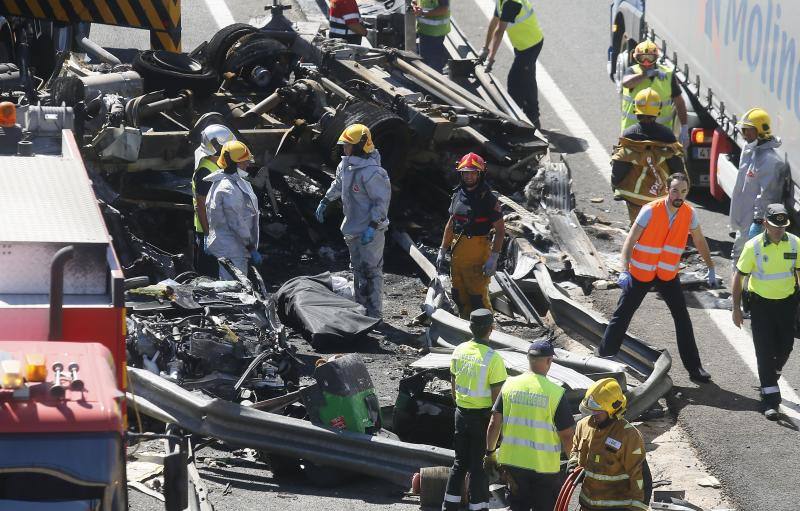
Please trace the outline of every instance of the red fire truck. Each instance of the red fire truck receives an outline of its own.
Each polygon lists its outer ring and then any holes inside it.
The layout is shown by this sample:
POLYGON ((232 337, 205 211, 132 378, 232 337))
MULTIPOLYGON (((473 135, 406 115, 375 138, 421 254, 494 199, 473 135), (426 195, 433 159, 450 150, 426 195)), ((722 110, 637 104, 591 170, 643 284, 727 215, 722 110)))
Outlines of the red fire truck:
POLYGON ((0 509, 118 510, 127 509, 125 470, 125 324, 123 276, 72 131, 64 128, 71 124, 71 111, 64 107, 15 107, 18 123, 0 103, 0 384, 0 509))

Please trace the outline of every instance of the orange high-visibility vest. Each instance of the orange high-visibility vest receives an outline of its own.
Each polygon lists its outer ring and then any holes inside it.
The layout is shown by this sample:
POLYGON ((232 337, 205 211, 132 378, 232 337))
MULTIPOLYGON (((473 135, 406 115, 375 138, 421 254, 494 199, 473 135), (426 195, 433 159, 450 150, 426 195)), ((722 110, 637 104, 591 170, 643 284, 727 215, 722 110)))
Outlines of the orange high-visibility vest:
POLYGON ((679 208, 671 228, 665 198, 651 203, 650 207, 652 211, 650 221, 633 249, 628 269, 632 276, 639 281, 650 282, 657 276, 661 280, 671 280, 677 276, 681 256, 686 246, 691 224, 693 213, 692 207, 685 203, 679 208))

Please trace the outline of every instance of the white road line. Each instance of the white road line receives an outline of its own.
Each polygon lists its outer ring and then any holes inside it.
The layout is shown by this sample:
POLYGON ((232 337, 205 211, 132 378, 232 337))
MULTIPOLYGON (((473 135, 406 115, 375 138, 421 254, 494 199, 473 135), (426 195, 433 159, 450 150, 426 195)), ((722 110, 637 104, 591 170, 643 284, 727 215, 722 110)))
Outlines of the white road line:
MULTIPOLYGON (((538 90, 567 128, 572 136, 584 139, 588 145, 586 152, 596 171, 610 183, 610 156, 577 111, 555 83, 551 76, 541 64, 537 61, 537 78, 538 90)), ((709 309, 704 309, 704 311, 725 337, 727 341, 758 380, 757 367, 752 339, 744 329, 738 329, 733 325, 728 311, 709 309)), ((781 412, 800 428, 800 397, 783 377, 778 381, 784 403, 781 407, 781 412)), ((496 4, 490 0, 474 0, 488 19, 492 18, 496 4)), ((510 42, 506 36, 503 43, 513 52, 510 42)))
POLYGON ((235 23, 235 20, 225 1, 226 0, 204 0, 205 3, 208 9, 212 14, 216 22, 218 28, 220 29, 232 24, 235 23))
MULTIPOLYGON (((723 334, 727 340, 754 375, 758 378, 757 366, 752 338, 745 329, 739 329, 734 326, 731 319, 731 312, 717 309, 704 309, 704 311, 723 334)), ((785 378, 781 377, 779 383, 783 402, 780 412, 800 428, 800 398, 785 378)))

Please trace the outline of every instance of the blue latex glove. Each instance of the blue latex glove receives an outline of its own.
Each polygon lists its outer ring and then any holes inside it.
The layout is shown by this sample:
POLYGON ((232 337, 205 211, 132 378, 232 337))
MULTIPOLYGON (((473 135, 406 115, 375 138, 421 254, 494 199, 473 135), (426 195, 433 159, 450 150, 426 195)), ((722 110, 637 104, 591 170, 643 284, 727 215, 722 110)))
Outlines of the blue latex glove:
POLYGON ((749 240, 762 233, 764 229, 763 224, 764 223, 759 223, 753 222, 750 227, 748 233, 748 240, 749 240))
POLYGON ((318 222, 320 223, 324 223, 324 216, 328 203, 324 198, 319 204, 315 212, 315 216, 318 222))
POLYGON ((682 125, 680 130, 680 134, 679 135, 678 140, 685 149, 689 141, 689 137, 688 126, 686 125, 682 125))
POLYGON ((658 71, 658 69, 654 67, 650 67, 652 68, 647 69, 644 73, 647 78, 653 78, 657 75, 658 71))
POLYGON ((206 235, 203 236, 202 249, 205 254, 211 255, 210 254, 208 248, 208 236, 206 235))
POLYGON ((366 230, 361 234, 361 244, 366 245, 370 243, 374 240, 375 234, 375 229, 369 225, 366 230))
POLYGON ((483 267, 483 274, 490 277, 494 275, 496 270, 499 254, 495 252, 491 252, 491 253, 487 261, 483 267))
POLYGON ((619 274, 618 279, 618 285, 624 292, 628 291, 631 287, 633 282, 631 274, 627 271, 624 271, 619 274))
POLYGON ((717 282, 715 272, 715 268, 709 266, 708 271, 707 278, 708 286, 711 288, 716 288, 717 286, 717 282))
POLYGON ((263 258, 259 252, 255 249, 251 251, 250 252, 250 256, 252 264, 256 266, 261 266, 262 262, 263 262, 263 258))

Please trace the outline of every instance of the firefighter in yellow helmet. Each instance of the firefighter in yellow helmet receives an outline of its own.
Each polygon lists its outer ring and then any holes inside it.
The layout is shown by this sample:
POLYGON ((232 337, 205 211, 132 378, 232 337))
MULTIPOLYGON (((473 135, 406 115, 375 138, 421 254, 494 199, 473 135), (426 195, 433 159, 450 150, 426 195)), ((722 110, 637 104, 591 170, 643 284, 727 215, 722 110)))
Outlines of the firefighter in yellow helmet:
MULTIPOLYGON (((259 239, 259 220, 260 212, 257 198, 250 183, 244 179, 246 169, 254 160, 247 146, 240 141, 228 141, 223 146, 216 165, 223 170, 209 175, 203 179, 211 183, 206 204, 207 215, 209 230, 207 246, 210 253, 217 258, 229 258, 238 269, 247 275, 249 262, 258 267, 262 262, 262 257, 258 251, 259 239)), ((219 277, 223 280, 235 280, 224 267, 220 267, 219 277)))
POLYGON ((787 167, 782 156, 777 152, 782 143, 780 139, 772 135, 770 115, 763 109, 756 107, 747 111, 737 125, 747 143, 741 153, 737 178, 732 194, 729 215, 731 228, 736 234, 732 253, 733 261, 738 258, 746 242, 762 232, 764 228, 763 224, 766 214, 766 209, 769 204, 782 202, 787 167))
POLYGON ((658 63, 659 50, 656 44, 648 39, 636 45, 633 54, 635 64, 627 68, 622 79, 621 128, 621 133, 637 122, 634 105, 636 95, 645 88, 650 88, 656 91, 662 99, 663 106, 655 121, 672 130, 675 112, 681 124, 679 139, 684 147, 688 141, 688 119, 686 105, 683 99, 680 86, 674 74, 674 69, 658 63))
POLYGON ((581 410, 586 416, 578 422, 575 431, 572 450, 567 468, 568 473, 578 467, 583 467, 583 482, 579 500, 582 511, 626 510, 647 510, 645 487, 650 485, 644 474, 644 466, 646 462, 644 441, 640 432, 622 417, 626 409, 627 400, 616 380, 612 378, 604 378, 591 385, 580 405, 581 410))
POLYGON ((635 113, 638 122, 625 129, 612 155, 612 172, 611 182, 616 200, 625 200, 628 209, 630 222, 633 224, 642 206, 667 195, 667 177, 674 173, 685 173, 684 154, 683 149, 670 129, 656 122, 663 103, 661 96, 652 88, 645 88, 637 93, 635 100, 635 113))
POLYGON ((341 227, 349 252, 354 281, 355 300, 365 307, 368 316, 380 319, 382 315, 383 276, 382 270, 385 233, 389 225, 388 212, 391 196, 391 186, 388 174, 382 166, 379 150, 375 148, 369 128, 362 124, 353 124, 343 131, 338 142, 343 147, 343 156, 336 172, 336 176, 316 210, 316 218, 321 224, 325 219, 325 212, 329 203, 341 198, 344 217, 341 227))
POLYGON ((489 278, 495 273, 505 234, 504 223, 498 200, 484 178, 486 164, 482 157, 474 153, 467 153, 458 163, 456 169, 459 172, 461 183, 454 191, 449 209, 450 217, 445 227, 442 241, 437 258, 437 270, 440 274, 446 272, 446 253, 452 249, 451 277, 452 281, 452 293, 461 317, 465 319, 469 318, 471 311, 481 308, 491 309, 488 293, 489 278), (491 240, 492 230, 495 236, 491 240))

